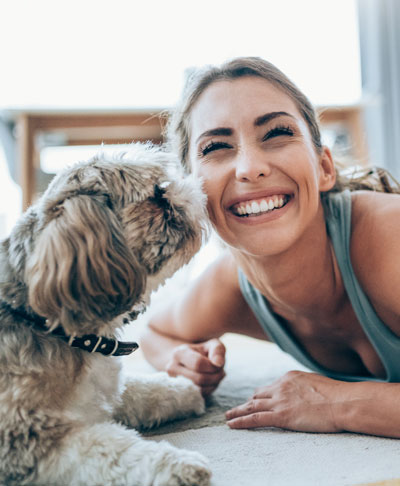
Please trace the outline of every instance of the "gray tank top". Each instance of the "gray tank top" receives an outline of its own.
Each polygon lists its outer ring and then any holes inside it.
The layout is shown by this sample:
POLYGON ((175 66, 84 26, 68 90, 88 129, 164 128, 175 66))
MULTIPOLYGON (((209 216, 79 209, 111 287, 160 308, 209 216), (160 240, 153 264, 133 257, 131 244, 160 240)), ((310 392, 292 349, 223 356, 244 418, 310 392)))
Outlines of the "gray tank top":
POLYGON ((312 370, 335 379, 349 381, 371 381, 400 382, 400 339, 380 320, 356 278, 350 258, 351 212, 351 194, 348 190, 343 192, 324 195, 323 201, 328 234, 331 240, 347 293, 355 313, 362 327, 380 358, 386 371, 386 379, 381 379, 368 376, 358 376, 334 372, 318 364, 301 346, 272 311, 265 297, 256 289, 249 282, 240 268, 239 271, 239 282, 242 294, 268 336, 284 351, 312 370))

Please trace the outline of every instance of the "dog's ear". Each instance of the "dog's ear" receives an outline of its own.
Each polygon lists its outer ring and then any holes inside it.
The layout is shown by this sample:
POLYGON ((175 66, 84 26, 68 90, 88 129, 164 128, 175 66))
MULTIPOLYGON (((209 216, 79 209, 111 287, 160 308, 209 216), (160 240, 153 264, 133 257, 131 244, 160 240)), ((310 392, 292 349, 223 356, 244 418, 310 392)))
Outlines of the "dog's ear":
POLYGON ((34 311, 48 319, 51 327, 61 324, 67 333, 72 334, 96 333, 107 322, 130 309, 138 300, 143 291, 145 283, 145 276, 132 251, 128 248, 120 222, 103 197, 91 195, 78 195, 65 200, 61 205, 53 208, 54 218, 50 220, 39 235, 34 250, 27 263, 25 276, 29 291, 29 303, 34 311))

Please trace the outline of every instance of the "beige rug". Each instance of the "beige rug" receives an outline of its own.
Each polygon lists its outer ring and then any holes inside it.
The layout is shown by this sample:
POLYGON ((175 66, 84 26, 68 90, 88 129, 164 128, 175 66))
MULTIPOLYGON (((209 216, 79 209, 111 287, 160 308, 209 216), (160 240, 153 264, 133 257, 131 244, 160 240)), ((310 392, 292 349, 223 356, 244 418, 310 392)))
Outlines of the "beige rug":
MULTIPOLYGON (((246 430, 230 430, 225 424, 224 411, 248 398, 256 387, 270 383, 290 369, 306 369, 282 352, 274 345, 236 336, 226 336, 227 354, 227 376, 209 403, 206 416, 166 424, 146 435, 153 440, 166 440, 178 447, 186 448, 200 452, 209 458, 213 473, 212 486, 346 486, 365 485, 400 486, 400 463, 400 441, 356 434, 315 434, 291 432, 278 429, 246 430)), ((152 371, 148 364, 144 362, 139 353, 136 357, 124 358, 125 370, 128 374, 138 371, 152 371)))

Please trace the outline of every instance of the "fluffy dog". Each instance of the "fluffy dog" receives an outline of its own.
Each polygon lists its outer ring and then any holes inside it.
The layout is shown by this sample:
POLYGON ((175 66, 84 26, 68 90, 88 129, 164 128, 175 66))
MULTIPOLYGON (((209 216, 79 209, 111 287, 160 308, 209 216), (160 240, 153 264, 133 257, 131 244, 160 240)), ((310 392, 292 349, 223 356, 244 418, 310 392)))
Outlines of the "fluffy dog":
POLYGON ((148 300, 151 291, 190 259, 201 245, 204 217, 204 198, 194 180, 180 174, 172 156, 157 148, 146 145, 134 145, 128 153, 111 158, 101 155, 67 169, 55 178, 39 201, 24 214, 8 238, 1 242, 0 255, 0 485, 83 485, 87 486, 208 485, 210 474, 206 460, 198 453, 177 449, 164 442, 158 443, 143 439, 132 427, 150 427, 162 421, 204 412, 204 403, 198 388, 185 379, 156 374, 120 385, 118 355, 128 354, 137 344, 119 342, 116 337, 119 328, 137 314, 148 300))

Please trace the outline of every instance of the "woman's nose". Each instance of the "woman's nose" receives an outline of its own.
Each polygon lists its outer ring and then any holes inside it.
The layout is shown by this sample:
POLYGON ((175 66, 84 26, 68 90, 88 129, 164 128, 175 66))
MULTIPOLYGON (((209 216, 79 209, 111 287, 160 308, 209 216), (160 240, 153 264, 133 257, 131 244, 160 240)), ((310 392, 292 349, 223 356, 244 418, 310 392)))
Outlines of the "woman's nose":
POLYGON ((256 182, 259 178, 267 176, 272 171, 264 153, 260 153, 256 148, 248 148, 240 151, 236 160, 236 179, 242 182, 256 182))

